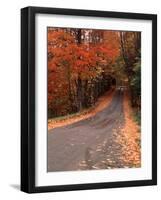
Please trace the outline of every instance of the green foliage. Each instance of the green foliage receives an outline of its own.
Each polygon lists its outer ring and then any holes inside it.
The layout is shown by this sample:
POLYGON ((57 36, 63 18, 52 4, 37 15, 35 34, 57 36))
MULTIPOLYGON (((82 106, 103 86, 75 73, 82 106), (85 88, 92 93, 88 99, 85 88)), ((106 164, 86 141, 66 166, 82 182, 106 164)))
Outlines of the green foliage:
POLYGON ((133 99, 132 100, 133 106, 137 107, 137 109, 134 114, 134 118, 136 122, 140 125, 141 125, 141 113, 140 109, 141 105, 141 62, 140 58, 137 58, 137 62, 134 65, 134 73, 131 80, 130 85, 131 83, 131 90, 133 99))
POLYGON ((134 68, 133 69, 134 73, 130 81, 130 85, 133 91, 134 95, 140 96, 141 94, 141 62, 139 57, 138 60, 134 65, 134 68))
POLYGON ((141 111, 138 111, 134 113, 134 119, 140 126, 141 124, 141 111))
POLYGON ((123 80, 127 78, 127 76, 125 72, 125 63, 122 57, 123 56, 119 56, 116 61, 112 67, 113 67, 113 71, 115 78, 116 76, 118 80, 123 80))

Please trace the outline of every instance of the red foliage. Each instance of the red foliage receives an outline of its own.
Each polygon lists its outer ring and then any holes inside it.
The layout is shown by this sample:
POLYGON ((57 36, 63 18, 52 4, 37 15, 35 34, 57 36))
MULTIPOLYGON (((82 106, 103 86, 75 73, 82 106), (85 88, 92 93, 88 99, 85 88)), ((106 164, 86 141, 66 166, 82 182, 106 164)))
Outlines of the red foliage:
POLYGON ((119 50, 118 45, 110 45, 106 43, 90 44, 85 44, 83 43, 78 45, 75 40, 74 36, 67 32, 62 29, 58 29, 57 31, 53 30, 48 30, 48 108, 53 110, 56 114, 57 110, 62 110, 62 114, 67 112, 69 101, 69 82, 74 82, 72 81, 77 80, 78 76, 83 80, 84 79, 89 80, 94 77, 98 76, 97 66, 101 66, 103 64, 107 66, 111 63, 115 61, 119 54, 119 50))

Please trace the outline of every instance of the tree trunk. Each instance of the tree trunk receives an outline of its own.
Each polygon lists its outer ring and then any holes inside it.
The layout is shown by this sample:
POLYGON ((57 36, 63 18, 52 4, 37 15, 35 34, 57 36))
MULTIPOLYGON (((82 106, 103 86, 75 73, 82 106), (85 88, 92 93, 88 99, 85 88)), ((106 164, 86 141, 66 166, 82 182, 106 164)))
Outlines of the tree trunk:
POLYGON ((82 81, 79 75, 78 80, 77 88, 77 92, 78 106, 77 104, 78 108, 78 111, 82 110, 82 104, 83 100, 82 95, 82 81))
MULTIPOLYGON (((77 107, 78 105, 78 110, 79 112, 82 108, 83 97, 82 90, 82 82, 80 74, 78 74, 78 78, 77 91, 77 95, 78 102, 77 105, 78 103, 77 107)), ((81 29, 78 29, 77 32, 77 43, 80 44, 81 44, 81 29)))

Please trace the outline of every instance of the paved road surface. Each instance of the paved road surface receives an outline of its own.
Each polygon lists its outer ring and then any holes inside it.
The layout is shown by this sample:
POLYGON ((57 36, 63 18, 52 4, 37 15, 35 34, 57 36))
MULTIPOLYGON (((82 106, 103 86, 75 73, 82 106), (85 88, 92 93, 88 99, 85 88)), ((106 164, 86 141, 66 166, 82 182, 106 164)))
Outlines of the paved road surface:
POLYGON ((116 91, 112 101, 109 106, 94 116, 84 120, 65 126, 53 129, 49 131, 48 138, 48 172, 55 171, 65 171, 82 170, 97 169, 120 168, 125 167, 123 160, 121 160, 121 145, 115 141, 116 137, 124 123, 123 102, 123 95, 121 91, 116 91))

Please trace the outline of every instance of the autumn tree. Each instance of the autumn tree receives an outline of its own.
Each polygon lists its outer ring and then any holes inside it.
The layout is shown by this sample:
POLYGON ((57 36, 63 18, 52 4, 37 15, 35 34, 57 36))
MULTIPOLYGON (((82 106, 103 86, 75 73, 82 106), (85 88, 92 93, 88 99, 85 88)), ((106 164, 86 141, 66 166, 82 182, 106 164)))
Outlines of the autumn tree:
POLYGON ((112 67, 120 54, 120 51, 118 43, 118 34, 115 32, 109 31, 111 32, 105 34, 103 30, 99 30, 77 29, 48 28, 48 110, 49 116, 59 116, 68 114, 78 112, 82 109, 94 105, 100 95, 109 90, 112 84, 114 83, 112 73, 112 67))

